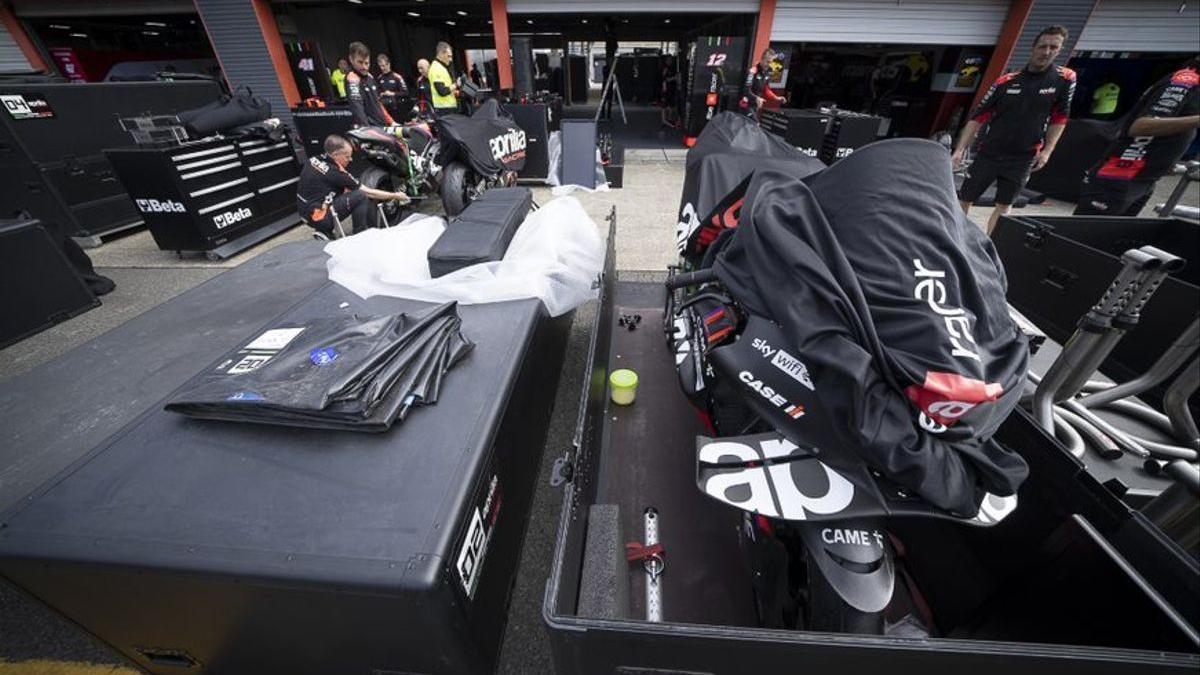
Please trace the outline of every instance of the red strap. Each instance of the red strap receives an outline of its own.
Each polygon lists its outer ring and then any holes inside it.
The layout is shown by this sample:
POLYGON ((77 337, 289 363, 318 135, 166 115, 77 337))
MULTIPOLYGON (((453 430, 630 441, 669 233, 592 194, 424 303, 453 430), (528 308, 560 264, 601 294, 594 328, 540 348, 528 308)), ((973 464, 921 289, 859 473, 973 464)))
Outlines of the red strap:
POLYGON ((665 555, 665 551, 660 543, 648 547, 639 542, 631 542, 625 544, 627 562, 643 561, 655 557, 661 557, 665 555))

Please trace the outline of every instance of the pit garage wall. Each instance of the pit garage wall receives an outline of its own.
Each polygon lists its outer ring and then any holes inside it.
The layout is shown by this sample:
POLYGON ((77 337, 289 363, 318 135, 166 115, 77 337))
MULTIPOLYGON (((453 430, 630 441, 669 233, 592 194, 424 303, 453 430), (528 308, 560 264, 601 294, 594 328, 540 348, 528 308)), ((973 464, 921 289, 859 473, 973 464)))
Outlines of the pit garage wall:
POLYGON ((1022 68, 1028 62, 1036 36, 1044 28, 1051 25, 1063 25, 1069 30, 1069 36, 1056 63, 1065 64, 1069 59, 1069 55, 1074 48, 1096 4, 1096 0, 1039 0, 1034 2, 1024 27, 1002 72, 1012 71, 1022 68))
POLYGON ((230 88, 250 87, 254 94, 270 102, 273 115, 291 127, 290 107, 299 101, 299 96, 285 56, 281 53, 283 47, 268 3, 264 0, 195 0, 195 4, 230 88), (265 7, 265 21, 262 11, 265 7))

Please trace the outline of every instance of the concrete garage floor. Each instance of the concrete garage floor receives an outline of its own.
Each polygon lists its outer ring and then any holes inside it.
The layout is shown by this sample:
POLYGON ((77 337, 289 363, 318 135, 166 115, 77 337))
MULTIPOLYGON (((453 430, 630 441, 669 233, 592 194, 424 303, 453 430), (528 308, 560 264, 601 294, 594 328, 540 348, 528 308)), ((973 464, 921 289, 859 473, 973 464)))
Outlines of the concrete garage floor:
MULTIPOLYGON (((173 253, 158 251, 147 231, 136 232, 89 251, 98 270, 116 281, 118 290, 103 298, 102 306, 0 351, 0 381, 28 371, 243 262, 277 245, 310 237, 308 228, 298 227, 229 260, 213 263, 200 256, 178 259, 173 253)), ((502 673, 546 673, 553 669, 541 619, 541 603, 550 563, 562 493, 548 485, 552 461, 571 442, 590 327, 596 316, 590 311, 580 311, 575 318, 559 388, 555 414, 545 446, 498 669, 502 673)), ((604 235, 608 229, 605 218, 614 204, 617 208, 617 267, 620 274, 662 270, 674 260, 674 228, 683 178, 684 149, 634 149, 626 153, 625 188, 604 192, 575 194, 604 235)), ((62 619, 7 585, 0 584, 0 674, 133 673, 117 657, 62 619)), ((1069 215, 1073 205, 1050 200, 1046 204, 1019 209, 1016 213, 1069 215)), ((1164 201, 1176 182, 1164 179, 1151 204, 1164 201)), ((969 217, 982 226, 992 209, 974 207, 969 217)), ((1200 190, 1193 186, 1182 203, 1200 205, 1200 190)), ((552 198, 548 188, 536 187, 535 198, 540 204, 552 198)))

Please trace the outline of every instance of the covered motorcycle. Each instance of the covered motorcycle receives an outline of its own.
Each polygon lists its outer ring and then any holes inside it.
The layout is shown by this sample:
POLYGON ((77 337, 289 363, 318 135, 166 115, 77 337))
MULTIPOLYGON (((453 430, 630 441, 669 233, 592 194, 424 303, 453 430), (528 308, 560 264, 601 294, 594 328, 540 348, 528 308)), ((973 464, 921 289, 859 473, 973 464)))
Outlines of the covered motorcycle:
POLYGON ((904 609, 922 606, 921 591, 901 569, 896 551, 904 548, 886 525, 893 518, 937 518, 985 528, 997 524, 1017 507, 1016 492, 1029 471, 1022 458, 991 440, 1020 397, 1028 356, 1026 340, 1006 311, 1004 273, 988 238, 964 217, 956 201, 947 152, 932 142, 906 139, 876 143, 805 179, 772 170, 756 171, 748 181, 739 224, 709 244, 702 259, 712 266, 668 278, 671 340, 683 390, 701 410, 714 437, 696 439, 696 483, 706 495, 745 511, 739 538, 752 570, 756 604, 762 625, 873 634, 899 629, 930 636, 932 621, 904 609))
POLYGON ((721 233, 736 226, 751 175, 760 170, 775 170, 800 179, 824 169, 824 164, 817 159, 804 154, 779 137, 765 132, 752 120, 732 112, 722 112, 710 121, 687 154, 686 170, 676 233, 676 243, 681 256, 693 265, 700 266, 702 253, 721 233))
POLYGON ((471 201, 488 188, 515 183, 516 175, 524 166, 526 155, 526 133, 501 109, 495 99, 488 99, 471 115, 452 114, 439 117, 437 121, 437 133, 440 145, 436 162, 443 167, 442 184, 442 198, 447 214, 453 216, 461 212, 471 201))

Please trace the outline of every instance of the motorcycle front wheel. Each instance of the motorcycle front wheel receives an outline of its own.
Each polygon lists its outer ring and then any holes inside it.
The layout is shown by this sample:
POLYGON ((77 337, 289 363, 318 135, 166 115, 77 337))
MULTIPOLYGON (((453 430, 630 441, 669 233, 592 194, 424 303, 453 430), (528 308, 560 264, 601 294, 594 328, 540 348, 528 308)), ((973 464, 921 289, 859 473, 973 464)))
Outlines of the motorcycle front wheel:
POLYGON ((463 211, 470 202, 470 172, 465 164, 458 162, 452 162, 443 169, 442 175, 441 192, 443 205, 447 216, 456 216, 463 211))

